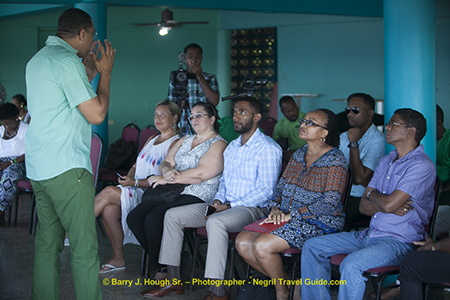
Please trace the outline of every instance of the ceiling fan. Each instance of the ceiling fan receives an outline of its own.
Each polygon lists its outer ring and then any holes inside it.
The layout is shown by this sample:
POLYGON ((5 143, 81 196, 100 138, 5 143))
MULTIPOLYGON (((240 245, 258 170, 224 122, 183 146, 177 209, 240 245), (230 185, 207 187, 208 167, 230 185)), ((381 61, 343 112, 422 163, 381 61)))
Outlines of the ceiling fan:
POLYGON ((151 23, 135 23, 132 25, 141 26, 158 26, 161 28, 159 34, 163 36, 167 34, 169 30, 170 30, 175 27, 180 27, 185 24, 207 24, 210 22, 206 21, 181 22, 173 20, 173 13, 171 10, 167 9, 163 11, 161 15, 162 15, 161 22, 151 23))

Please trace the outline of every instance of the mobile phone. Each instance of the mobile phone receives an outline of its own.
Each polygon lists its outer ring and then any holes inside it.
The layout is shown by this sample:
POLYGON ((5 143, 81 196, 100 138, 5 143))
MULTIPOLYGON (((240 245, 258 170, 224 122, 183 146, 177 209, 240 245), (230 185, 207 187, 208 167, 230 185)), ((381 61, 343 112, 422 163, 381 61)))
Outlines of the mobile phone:
POLYGON ((216 208, 212 206, 208 206, 205 212, 205 216, 207 216, 213 214, 216 210, 216 208))
POLYGON ((117 173, 118 177, 123 180, 125 179, 121 174, 117 173))

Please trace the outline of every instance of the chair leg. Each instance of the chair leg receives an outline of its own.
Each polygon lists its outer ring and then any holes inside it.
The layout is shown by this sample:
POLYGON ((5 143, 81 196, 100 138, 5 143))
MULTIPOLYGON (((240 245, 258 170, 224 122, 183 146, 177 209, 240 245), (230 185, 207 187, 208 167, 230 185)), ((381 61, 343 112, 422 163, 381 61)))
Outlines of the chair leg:
MULTIPOLYGON (((6 209, 8 209, 8 227, 12 226, 11 225, 12 211, 12 207, 13 201, 12 201, 10 206, 6 209)), ((18 191, 16 194, 16 197, 18 197, 18 191)))
POLYGON ((383 275, 379 277, 377 277, 371 276, 371 279, 374 290, 376 296, 376 300, 381 300, 382 285, 384 280, 387 276, 388 275, 383 275))
POLYGON ((31 194, 31 208, 30 212, 29 229, 29 234, 31 234, 33 229, 34 216, 34 212, 36 208, 35 207, 35 203, 34 194, 31 194))
MULTIPOLYGON (((295 281, 295 273, 297 265, 297 257, 294 255, 292 258, 293 263, 292 267, 292 271, 291 280, 295 281)), ((290 287, 289 294, 289 300, 293 300, 294 293, 295 287, 295 285, 293 285, 290 287)))
POLYGON ((34 236, 36 235, 36 231, 38 220, 37 210, 36 203, 36 199, 34 194, 33 193, 33 197, 34 213, 33 211, 34 219, 32 231, 32 235, 34 236))
MULTIPOLYGON (((233 278, 233 269, 238 277, 237 270, 234 265, 234 258, 236 249, 235 248, 234 241, 232 241, 233 245, 232 244, 229 250, 230 254, 229 277, 230 283, 233 278)), ((231 293, 231 289, 232 285, 230 284, 228 287, 227 295, 228 293, 228 299, 230 299, 231 293)))
POLYGON ((245 277, 247 281, 249 280, 252 273, 251 268, 251 266, 247 263, 246 273, 245 277))
POLYGON ((192 292, 193 288, 193 282, 197 260, 198 253, 199 251, 199 247, 200 237, 196 236, 194 249, 194 253, 192 265, 192 269, 190 281, 190 292, 192 292))
POLYGON ((144 278, 146 278, 146 266, 147 258, 147 254, 145 250, 143 250, 141 262, 141 273, 144 278))
POLYGON ((15 211, 14 227, 16 227, 17 223, 18 214, 19 198, 19 193, 17 192, 16 202, 15 211))

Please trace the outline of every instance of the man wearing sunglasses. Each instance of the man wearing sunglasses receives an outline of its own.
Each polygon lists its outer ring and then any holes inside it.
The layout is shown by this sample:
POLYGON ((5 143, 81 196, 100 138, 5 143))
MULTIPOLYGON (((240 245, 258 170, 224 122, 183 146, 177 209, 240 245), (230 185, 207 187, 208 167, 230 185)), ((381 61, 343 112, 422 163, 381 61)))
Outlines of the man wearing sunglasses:
POLYGON ((315 237, 306 241, 302 250, 301 265, 301 276, 303 280, 320 281, 326 284, 303 285, 301 291, 303 300, 315 299, 331 299, 330 294, 331 269, 330 258, 337 254, 349 254, 343 260, 339 267, 343 284, 339 286, 338 300, 363 300, 367 278, 362 274, 369 269, 387 266, 399 265, 405 255, 415 250, 414 242, 425 240, 425 227, 428 223, 433 211, 434 203, 434 188, 436 177, 436 170, 434 164, 424 151, 424 147, 420 143, 427 131, 426 121, 423 115, 417 111, 407 108, 396 110, 390 120, 386 125, 386 142, 396 148, 381 159, 361 199, 359 208, 362 213, 371 217, 370 227, 361 231, 344 232, 315 237))
POLYGON ((290 96, 284 96, 279 100, 279 104, 284 117, 275 125, 272 138, 279 143, 283 150, 283 160, 287 163, 291 157, 294 152, 307 143, 299 137, 299 133, 300 125, 298 121, 307 115, 299 109, 294 99, 290 96), (286 143, 282 141, 282 140, 288 141, 286 143))
POLYGON ((375 101, 370 95, 363 93, 353 93, 347 99, 347 106, 345 110, 350 127, 348 131, 341 134, 340 139, 340 148, 349 163, 353 177, 353 184, 346 209, 346 224, 351 224, 365 221, 369 222, 370 217, 362 215, 359 211, 359 206, 360 200, 370 180, 379 161, 384 155, 384 148, 385 142, 383 134, 378 130, 372 122, 375 108, 375 101))

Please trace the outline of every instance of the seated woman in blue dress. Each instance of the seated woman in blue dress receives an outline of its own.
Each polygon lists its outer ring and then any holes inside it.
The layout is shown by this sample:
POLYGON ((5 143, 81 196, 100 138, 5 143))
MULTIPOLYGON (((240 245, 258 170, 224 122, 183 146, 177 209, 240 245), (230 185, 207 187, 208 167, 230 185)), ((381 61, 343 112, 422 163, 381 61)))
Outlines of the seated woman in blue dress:
POLYGON ((344 191, 346 183, 348 163, 339 148, 339 123, 335 114, 327 109, 318 109, 307 114, 304 119, 299 119, 300 125, 299 137, 308 143, 294 153, 277 185, 274 196, 269 205, 270 211, 268 216, 263 222, 269 223, 282 224, 282 226, 269 233, 246 231, 241 232, 236 239, 236 246, 240 254, 252 267, 271 278, 275 279, 277 299, 288 299, 288 286, 279 284, 278 278, 289 279, 291 278, 284 272, 280 252, 293 248, 301 249, 305 241, 313 237, 341 231, 344 226, 343 206, 341 202, 341 196, 344 191))

